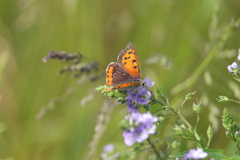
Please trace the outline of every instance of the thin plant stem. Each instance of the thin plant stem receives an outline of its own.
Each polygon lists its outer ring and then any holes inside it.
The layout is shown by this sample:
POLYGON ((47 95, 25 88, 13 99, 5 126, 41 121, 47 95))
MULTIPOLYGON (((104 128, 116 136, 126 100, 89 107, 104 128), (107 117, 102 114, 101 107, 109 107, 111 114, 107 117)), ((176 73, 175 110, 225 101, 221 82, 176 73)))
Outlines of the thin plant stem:
MULTIPOLYGON (((189 122, 184 118, 180 112, 176 112, 171 106, 170 109, 170 110, 175 113, 175 114, 179 116, 179 118, 183 120, 186 125, 191 129, 193 129, 193 128, 189 122)), ((200 137, 194 129, 195 136, 198 141, 200 140, 200 137)))
POLYGON ((163 160, 160 155, 155 146, 151 141, 149 137, 148 139, 147 139, 149 143, 153 149, 157 156, 159 160, 163 160))
POLYGON ((236 74, 237 79, 239 79, 238 75, 236 74))
POLYGON ((240 102, 232 99, 229 99, 229 101, 230 101, 240 104, 240 102))
POLYGON ((167 105, 155 99, 151 99, 154 101, 162 105, 162 106, 166 106, 167 105))

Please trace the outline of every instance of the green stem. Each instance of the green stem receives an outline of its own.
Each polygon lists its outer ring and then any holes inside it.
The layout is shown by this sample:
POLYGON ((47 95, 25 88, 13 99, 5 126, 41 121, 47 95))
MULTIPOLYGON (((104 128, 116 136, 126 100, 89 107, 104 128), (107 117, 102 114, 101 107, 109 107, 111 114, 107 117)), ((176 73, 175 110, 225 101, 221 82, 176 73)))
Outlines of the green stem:
POLYGON ((162 105, 162 106, 166 106, 167 105, 155 99, 151 99, 154 101, 162 105))
POLYGON ((149 137, 148 139, 147 139, 149 143, 153 149, 157 156, 159 160, 163 160, 162 159, 159 153, 155 147, 155 146, 151 141, 149 137))
POLYGON ((238 75, 236 74, 237 79, 239 79, 238 75))
POLYGON ((229 99, 229 101, 230 101, 240 104, 240 102, 232 99, 229 99))
POLYGON ((209 147, 212 139, 212 138, 211 136, 208 140, 207 145, 207 149, 209 147))
MULTIPOLYGON (((182 116, 180 112, 176 112, 171 106, 170 109, 170 110, 174 112, 175 114, 179 116, 179 118, 183 120, 186 125, 191 129, 193 129, 193 128, 189 122, 182 116)), ((199 140, 200 142, 200 137, 194 129, 194 133, 196 134, 194 134, 198 142, 199 140)))
POLYGON ((180 107, 181 109, 183 105, 186 101, 186 99, 181 103, 180 107))

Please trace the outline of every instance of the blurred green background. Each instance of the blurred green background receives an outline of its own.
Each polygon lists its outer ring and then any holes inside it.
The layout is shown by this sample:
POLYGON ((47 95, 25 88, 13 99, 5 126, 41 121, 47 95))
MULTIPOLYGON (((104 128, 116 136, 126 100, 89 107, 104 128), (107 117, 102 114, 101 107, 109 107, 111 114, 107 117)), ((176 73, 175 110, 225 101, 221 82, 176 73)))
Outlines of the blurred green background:
MULTIPOLYGON (((232 155, 236 149, 233 143, 226 138, 224 129, 221 124, 221 114, 224 107, 228 107, 238 122, 240 107, 234 103, 218 104, 216 98, 220 95, 225 95, 234 99, 240 100, 240 89, 239 85, 228 72, 226 67, 236 59, 237 50, 240 46, 240 29, 232 27, 230 33, 224 30, 229 23, 240 18, 240 0, 204 0, 200 1, 184 0, 125 0, 119 1, 73 0, 0 0, 0 159, 15 160, 31 160, 100 159, 103 145, 114 142, 118 151, 123 151, 129 148, 123 144, 122 132, 119 128, 119 123, 127 113, 126 106, 107 102, 110 99, 93 89, 106 83, 104 77, 95 82, 77 83, 78 79, 72 78, 70 74, 55 74, 66 64, 55 60, 50 60, 43 64, 42 58, 47 55, 50 50, 74 52, 79 52, 90 59, 101 62, 101 71, 103 71, 110 62, 116 61, 118 53, 130 42, 134 44, 138 52, 144 78, 146 76, 156 82, 152 90, 161 84, 172 106, 178 106, 188 92, 197 91, 196 97, 204 103, 204 109, 201 113, 202 120, 199 131, 206 139, 206 132, 209 122, 213 122, 215 127, 215 135, 210 147, 216 149, 226 149, 225 155, 232 155), (44 109, 48 109, 40 120, 35 117, 44 109), (98 115, 104 112, 105 119, 98 115), (89 98, 85 105, 82 102, 89 98), (107 112, 102 108, 107 107, 107 112), (157 60, 154 64, 153 59, 157 60)), ((170 132, 177 119, 166 120, 159 128, 159 139, 163 144, 170 132)), ((192 100, 183 108, 183 115, 191 122, 195 121, 196 117, 191 108, 192 100)), ((179 139, 182 144, 178 151, 182 151, 198 146, 194 143, 186 143, 179 139)), ((146 159, 147 155, 143 153, 137 159, 146 159)), ((161 145, 159 150, 167 146, 161 145)))

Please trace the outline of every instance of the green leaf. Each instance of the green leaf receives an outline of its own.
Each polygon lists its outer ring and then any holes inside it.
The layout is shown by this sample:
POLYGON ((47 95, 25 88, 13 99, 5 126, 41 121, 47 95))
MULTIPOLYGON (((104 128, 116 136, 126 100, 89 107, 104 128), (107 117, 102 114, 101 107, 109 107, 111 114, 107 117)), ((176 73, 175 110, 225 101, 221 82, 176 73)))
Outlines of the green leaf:
POLYGON ((196 139, 195 138, 195 136, 194 131, 193 131, 189 129, 186 129, 184 130, 188 137, 196 139))
POLYGON ((209 155, 207 156, 216 160, 230 160, 228 157, 223 154, 223 151, 225 150, 217 149, 204 149, 203 151, 207 153, 209 155))
POLYGON ((202 148, 205 148, 206 146, 204 141, 202 137, 202 135, 199 142, 202 148))
POLYGON ((182 151, 184 152, 180 152, 175 154, 169 155, 169 157, 184 157, 186 153, 187 155, 188 151, 182 151))
POLYGON ((234 156, 229 159, 231 160, 239 160, 240 159, 240 155, 236 153, 235 154, 234 156))
POLYGON ((182 136, 184 139, 192 141, 196 141, 196 139, 194 138, 182 136))

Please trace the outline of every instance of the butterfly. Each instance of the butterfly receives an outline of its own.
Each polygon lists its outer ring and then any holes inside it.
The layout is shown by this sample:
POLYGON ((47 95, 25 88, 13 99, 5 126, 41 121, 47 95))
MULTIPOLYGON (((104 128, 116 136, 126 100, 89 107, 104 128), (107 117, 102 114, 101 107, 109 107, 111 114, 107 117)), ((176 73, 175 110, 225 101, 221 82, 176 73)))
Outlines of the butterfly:
POLYGON ((141 79, 142 75, 139 62, 137 53, 135 48, 133 44, 131 43, 132 42, 128 43, 125 49, 121 50, 121 51, 118 56, 117 61, 118 62, 112 62, 107 66, 106 71, 106 85, 111 86, 104 91, 106 92, 112 90, 118 89, 119 90, 125 90, 139 86, 144 86, 145 82, 141 79))

